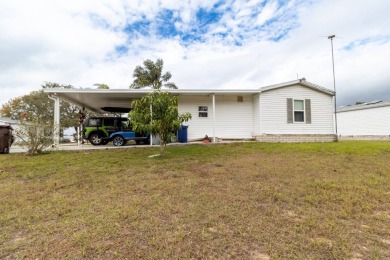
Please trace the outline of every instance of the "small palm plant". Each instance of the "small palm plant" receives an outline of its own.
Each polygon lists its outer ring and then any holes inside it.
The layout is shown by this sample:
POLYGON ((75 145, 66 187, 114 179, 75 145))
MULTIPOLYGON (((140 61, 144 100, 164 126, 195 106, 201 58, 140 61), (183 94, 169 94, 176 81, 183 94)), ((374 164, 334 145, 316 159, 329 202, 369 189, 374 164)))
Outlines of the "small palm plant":
POLYGON ((137 66, 134 71, 133 76, 135 78, 133 82, 130 86, 130 88, 137 89, 145 88, 146 87, 150 87, 155 90, 159 90, 164 87, 171 89, 177 89, 177 86, 173 83, 168 81, 173 77, 169 71, 162 75, 163 65, 163 60, 158 58, 155 63, 148 59, 144 61, 144 67, 140 66, 137 66))

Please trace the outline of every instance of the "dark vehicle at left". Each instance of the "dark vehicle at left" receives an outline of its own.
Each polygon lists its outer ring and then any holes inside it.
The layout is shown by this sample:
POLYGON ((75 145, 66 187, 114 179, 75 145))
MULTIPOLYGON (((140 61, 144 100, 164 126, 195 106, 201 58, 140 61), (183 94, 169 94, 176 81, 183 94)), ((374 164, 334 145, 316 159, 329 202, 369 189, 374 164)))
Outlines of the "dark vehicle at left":
POLYGON ((14 141, 13 130, 14 129, 10 126, 6 125, 0 125, 0 153, 4 154, 8 154, 10 152, 10 148, 14 141))

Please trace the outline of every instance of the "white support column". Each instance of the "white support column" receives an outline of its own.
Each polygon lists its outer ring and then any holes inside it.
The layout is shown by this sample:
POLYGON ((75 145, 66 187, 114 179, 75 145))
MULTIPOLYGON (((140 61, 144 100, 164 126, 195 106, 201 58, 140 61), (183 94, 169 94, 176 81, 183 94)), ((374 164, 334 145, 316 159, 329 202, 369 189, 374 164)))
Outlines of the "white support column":
POLYGON ((53 130, 54 148, 58 150, 59 149, 60 133, 60 100, 58 96, 54 95, 49 95, 49 98, 53 100, 54 100, 54 121, 53 130))
MULTIPOLYGON (((151 113, 150 111, 151 115, 150 114, 151 117, 151 122, 153 119, 153 115, 152 104, 150 104, 150 109, 151 113)), ((153 146, 153 137, 151 133, 150 134, 150 146, 153 146)))
POLYGON ((80 135, 81 131, 80 130, 80 126, 78 126, 77 129, 77 146, 79 146, 81 144, 80 139, 80 135))
POLYGON ((212 96, 212 100, 213 114, 213 141, 215 144, 216 140, 215 132, 216 122, 215 107, 215 95, 213 92, 212 96))
POLYGON ((258 102, 259 106, 257 108, 258 112, 259 122, 258 120, 259 126, 258 125, 259 132, 256 134, 262 134, 263 132, 263 125, 261 120, 263 117, 261 115, 262 112, 261 107, 262 103, 261 105, 261 94, 258 94, 258 102))

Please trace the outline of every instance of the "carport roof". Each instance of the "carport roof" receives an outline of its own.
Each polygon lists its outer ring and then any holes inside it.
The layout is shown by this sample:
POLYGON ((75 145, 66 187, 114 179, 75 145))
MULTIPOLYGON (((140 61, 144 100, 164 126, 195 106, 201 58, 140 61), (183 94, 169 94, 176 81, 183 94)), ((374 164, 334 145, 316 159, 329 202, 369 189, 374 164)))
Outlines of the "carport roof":
MULTIPOLYGON (((103 113, 107 112, 101 108, 110 107, 130 108, 131 101, 142 98, 145 95, 153 91, 149 89, 136 90, 132 89, 56 89, 46 89, 43 91, 52 96, 58 96, 60 99, 65 100, 79 106, 83 106, 89 110, 98 113, 103 113)), ((181 95, 185 96, 192 95, 209 95, 213 94, 224 95, 252 95, 262 92, 258 89, 252 90, 212 90, 188 89, 164 90, 162 91, 166 91, 176 95, 181 95)))
MULTIPOLYGON (((87 108, 89 110, 98 113, 107 113, 103 108, 108 107, 130 108, 131 101, 141 98, 152 91, 151 89, 58 89, 54 88, 44 90, 47 94, 57 96, 61 99, 68 101, 76 105, 87 108)), ((259 89, 214 89, 173 89, 163 90, 179 96, 200 95, 210 95, 214 94, 219 95, 252 95, 281 88, 287 87, 295 85, 300 85, 323 93, 329 95, 334 96, 335 92, 307 81, 304 78, 296 80, 263 87, 259 89)))

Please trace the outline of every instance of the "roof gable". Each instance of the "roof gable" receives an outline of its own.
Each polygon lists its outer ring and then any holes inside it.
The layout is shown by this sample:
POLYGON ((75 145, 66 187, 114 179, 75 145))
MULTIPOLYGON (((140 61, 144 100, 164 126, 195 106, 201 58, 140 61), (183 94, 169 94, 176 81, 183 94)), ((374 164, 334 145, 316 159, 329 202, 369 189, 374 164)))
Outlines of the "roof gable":
POLYGON ((291 86, 296 85, 304 86, 305 87, 321 92, 328 95, 333 96, 335 95, 335 92, 326 88, 320 86, 310 82, 309 82, 305 80, 307 79, 304 78, 300 79, 283 83, 272 85, 260 88, 261 92, 264 92, 273 90, 277 89, 291 86))

